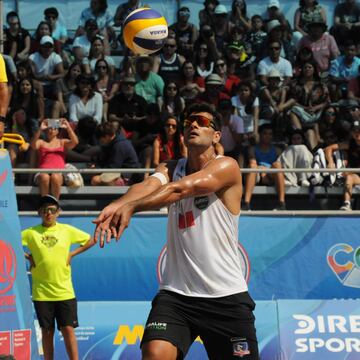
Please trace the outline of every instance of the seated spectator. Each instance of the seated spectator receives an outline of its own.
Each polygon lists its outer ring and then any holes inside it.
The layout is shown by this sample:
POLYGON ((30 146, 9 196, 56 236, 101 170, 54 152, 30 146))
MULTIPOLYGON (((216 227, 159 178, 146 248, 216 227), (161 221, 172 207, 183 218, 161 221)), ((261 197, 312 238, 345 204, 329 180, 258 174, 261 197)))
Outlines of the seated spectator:
POLYGON ((216 60, 215 65, 215 73, 221 77, 223 82, 223 90, 231 97, 234 93, 236 88, 239 84, 240 83, 240 79, 235 75, 228 75, 227 70, 227 66, 226 62, 224 58, 220 58, 216 60))
POLYGON ((327 23, 326 12, 324 8, 315 0, 299 0, 299 7, 296 11, 294 17, 294 37, 296 37, 297 41, 302 37, 308 35, 308 25, 312 22, 318 22, 327 23))
POLYGON ((232 2, 230 15, 229 16, 229 21, 235 25, 238 26, 244 27, 245 31, 249 31, 251 28, 251 24, 248 18, 247 13, 247 6, 245 0, 233 0, 232 2))
POLYGON ((116 44, 116 36, 115 32, 113 28, 113 17, 107 9, 108 7, 107 0, 90 0, 90 6, 82 11, 79 22, 79 26, 76 32, 76 35, 81 35, 88 30, 86 30, 86 25, 89 20, 94 20, 96 23, 100 34, 105 37, 107 41, 109 40, 114 41, 114 44, 116 44))
MULTIPOLYGON (((339 150, 343 150, 347 151, 348 155, 348 168, 360 168, 360 113, 359 109, 356 109, 358 120, 355 120, 352 125, 351 130, 351 138, 349 142, 339 143, 328 146, 324 151, 329 168, 336 168, 333 157, 333 153, 339 150)), ((351 200, 353 187, 360 184, 360 176, 357 174, 348 172, 344 174, 346 178, 344 188, 344 200, 343 204, 339 210, 351 211, 352 209, 351 200)))
POLYGON ((336 93, 336 99, 343 98, 347 97, 348 88, 348 84, 350 80, 356 78, 359 74, 360 58, 356 56, 356 46, 352 40, 348 40, 345 44, 344 49, 344 54, 331 61, 330 73, 331 87, 332 92, 336 93), (342 95, 342 91, 344 93, 342 97, 342 95))
POLYGON ((357 0, 344 0, 346 1, 337 4, 335 8, 334 15, 334 27, 332 32, 338 44, 344 44, 348 39, 352 39, 357 45, 360 43, 360 36, 359 32, 360 28, 360 8, 356 1, 357 0))
POLYGON ((246 39, 246 31, 244 27, 235 25, 235 26, 232 27, 230 31, 229 37, 226 41, 227 46, 232 43, 235 42, 239 42, 244 43, 246 39))
POLYGON ((276 69, 280 74, 284 85, 288 85, 292 77, 292 67, 290 62, 284 58, 280 57, 281 46, 281 42, 270 42, 269 45, 269 52, 270 56, 267 57, 260 61, 257 71, 260 81, 262 85, 268 85, 268 79, 267 74, 269 74, 272 69, 276 69))
POLYGON ((333 36, 326 32, 327 26, 325 22, 314 21, 308 24, 308 34, 301 39, 298 44, 298 50, 305 46, 310 48, 313 53, 314 59, 320 72, 326 72, 329 70, 330 62, 336 58, 340 55, 339 49, 333 36))
POLYGON ((285 14, 281 11, 280 7, 280 3, 279 0, 269 0, 269 2, 267 8, 266 19, 264 20, 268 23, 274 20, 276 20, 281 24, 284 29, 286 29, 291 32, 291 27, 289 22, 286 18, 285 14))
POLYGON ((359 75, 355 78, 351 79, 348 84, 348 98, 351 99, 358 101, 360 101, 360 72, 359 70, 359 75))
POLYGON ((172 82, 179 83, 181 77, 181 73, 180 73, 182 65, 185 61, 185 58, 177 53, 177 49, 176 40, 172 38, 167 38, 162 49, 162 53, 158 56, 155 57, 153 71, 158 74, 162 78, 165 83, 172 82))
POLYGON ((29 59, 26 60, 22 61, 21 61, 17 64, 16 69, 17 67, 17 78, 18 82, 23 79, 26 78, 31 78, 33 83, 34 89, 36 92, 37 96, 38 96, 43 100, 44 96, 43 87, 41 82, 35 79, 34 80, 34 75, 32 70, 31 63, 29 59))
POLYGON ((318 122, 321 116, 323 110, 328 103, 329 99, 327 87, 320 80, 315 63, 305 62, 302 68, 301 76, 292 84, 290 97, 294 100, 294 106, 291 107, 290 112, 290 118, 291 124, 294 129, 303 129, 307 140, 311 149, 315 148, 318 143, 320 138, 319 133, 318 122))
MULTIPOLYGON (((30 54, 32 54, 39 51, 40 49, 40 42, 43 36, 48 36, 52 38, 52 31, 50 23, 46 21, 41 21, 38 25, 38 26, 31 40, 30 54)), ((62 44, 59 40, 54 40, 54 51, 61 56, 62 54, 62 44)))
POLYGON ((205 85, 205 92, 201 93, 196 99, 196 102, 200 102, 200 103, 204 102, 216 108, 220 100, 226 99, 230 99, 230 96, 223 91, 223 82, 220 76, 216 74, 211 74, 206 78, 205 85))
POLYGON ((203 42, 202 43, 198 42, 197 47, 196 45, 197 50, 195 53, 195 59, 194 63, 196 70, 196 74, 200 77, 205 78, 211 74, 213 73, 214 67, 214 59, 210 52, 209 53, 209 48, 207 43, 203 42))
POLYGON ((260 15, 254 15, 251 19, 251 31, 248 33, 247 40, 251 45, 253 52, 257 59, 258 63, 262 57, 264 44, 267 37, 267 33, 264 30, 264 24, 262 19, 260 15))
POLYGON ((164 87, 164 82, 162 78, 157 74, 152 71, 153 63, 151 57, 147 55, 139 56, 136 62, 136 81, 135 90, 137 94, 141 96, 149 103, 156 103, 158 97, 162 95, 164 87))
MULTIPOLYGON (((112 124, 110 123, 99 124, 96 129, 95 134, 101 145, 101 155, 96 164, 102 168, 111 168, 115 169, 120 168, 139 168, 140 166, 137 155, 130 141, 126 139, 124 135, 121 132, 117 134, 112 124)), ((113 185, 118 185, 123 186, 130 183, 132 176, 130 173, 121 173, 115 172, 113 173, 105 173, 93 176, 91 180, 91 185, 95 186, 104 185, 112 186, 113 185)))
POLYGON ((85 33, 76 37, 75 38, 72 46, 74 51, 75 48, 78 53, 81 49, 81 54, 78 54, 78 56, 88 57, 90 52, 91 45, 97 36, 98 37, 103 40, 104 44, 104 54, 109 55, 108 45, 107 40, 102 37, 99 30, 96 20, 90 19, 85 22, 85 33))
POLYGON ((59 22, 59 14, 58 10, 54 7, 49 7, 44 10, 44 17, 46 21, 50 24, 52 32, 52 36, 54 40, 60 41, 63 44, 67 43, 68 37, 67 31, 66 27, 59 22))
POLYGON ((54 52, 54 43, 53 39, 49 36, 43 36, 40 42, 40 47, 39 52, 31 54, 29 58, 31 62, 31 64, 35 79, 40 81, 42 83, 44 90, 44 97, 52 99, 56 98, 56 81, 64 76, 65 74, 62 60, 60 56, 54 52))
POLYGON ((123 59, 120 64, 120 79, 130 76, 135 76, 136 72, 136 63, 137 57, 129 48, 125 48, 125 55, 123 59))
MULTIPOLYGON (((264 124, 259 127, 259 143, 253 146, 249 147, 248 152, 249 164, 248 168, 257 169, 282 168, 277 159, 280 154, 280 150, 275 147, 272 143, 273 137, 272 127, 268 124, 264 124)), ((284 173, 278 173, 270 174, 268 173, 247 173, 245 180, 245 185, 244 202, 242 206, 242 210, 250 210, 250 204, 254 188, 256 184, 265 185, 267 186, 275 184, 278 194, 279 205, 273 210, 286 210, 285 197, 285 192, 284 173)))
POLYGON ((338 135, 340 141, 348 141, 350 135, 351 127, 354 121, 358 120, 359 108, 360 110, 359 102, 354 99, 349 99, 340 101, 335 105, 339 106, 338 117, 337 135, 338 135))
POLYGON ((233 107, 230 100, 221 100, 218 106, 218 110, 222 117, 221 128, 221 138, 220 142, 224 149, 224 155, 232 157, 238 161, 243 165, 243 157, 242 155, 243 149, 241 145, 243 140, 244 128, 243 120, 237 114, 232 114, 233 110, 233 107), (241 154, 241 162, 239 157, 241 154))
MULTIPOLYGON (((14 93, 13 94, 10 105, 10 108, 13 112, 21 109, 26 112, 26 116, 27 126, 33 132, 37 130, 39 126, 39 122, 44 118, 44 103, 43 99, 37 93, 33 81, 30 77, 25 77, 20 80, 14 93)), ((13 123, 12 125, 17 125, 13 123)))
POLYGON ((58 118, 67 115, 69 111, 69 100, 70 96, 76 88, 76 81, 77 77, 81 74, 81 68, 79 64, 74 63, 70 65, 64 78, 59 79, 57 82, 57 100, 55 104, 53 109, 52 118, 58 118))
POLYGON ((214 32, 214 36, 217 50, 218 50, 218 56, 223 53, 226 47, 226 40, 230 37, 231 29, 235 26, 228 20, 228 13, 225 5, 220 4, 215 8, 214 13, 215 21, 212 28, 214 32))
POLYGON ((195 98, 205 91, 205 83, 202 77, 195 77, 195 68, 192 62, 188 61, 185 61, 182 67, 181 72, 182 78, 180 82, 179 91, 180 96, 184 98, 186 105, 190 104, 195 98))
POLYGON ((280 74, 276 69, 272 69, 267 76, 269 85, 262 88, 260 92, 260 112, 259 116, 261 120, 265 120, 271 124, 275 132, 283 135, 286 130, 285 117, 285 111, 292 105, 292 101, 286 101, 287 99, 288 88, 281 85, 281 78, 280 74))
POLYGON ((97 79, 96 84, 96 88, 98 92, 102 95, 103 105, 103 119, 107 122, 109 103, 111 100, 119 90, 119 86, 117 82, 112 79, 110 72, 110 68, 106 60, 99 59, 96 63, 95 70, 95 74, 97 79))
POLYGON ((83 63, 85 67, 85 72, 88 74, 95 72, 95 66, 98 60, 102 60, 102 59, 106 61, 109 67, 109 72, 111 79, 114 79, 115 73, 115 63, 112 57, 105 54, 105 50, 104 43, 103 39, 97 36, 92 42, 88 58, 84 58, 83 63))
POLYGON ((156 167, 161 163, 170 160, 177 160, 181 158, 187 157, 187 149, 184 143, 183 137, 181 133, 180 125, 177 119, 170 115, 165 113, 163 119, 164 117, 163 125, 158 136, 154 141, 153 146, 153 166, 156 167))
MULTIPOLYGON (((65 156, 66 150, 74 148, 78 143, 78 139, 67 120, 61 118, 57 124, 50 122, 47 118, 41 122, 40 128, 35 133, 31 142, 31 148, 37 152, 39 169, 65 169, 65 156), (67 130, 68 139, 63 138, 59 138, 59 128, 67 130), (45 132, 46 139, 41 139, 42 132, 45 132)), ((61 186, 63 183, 63 173, 42 173, 44 172, 36 174, 34 181, 39 187, 41 197, 42 196, 50 194, 58 199, 60 198, 61 186)))
POLYGON ((92 117, 100 124, 102 120, 103 112, 103 103, 101 94, 95 91, 96 87, 95 81, 93 77, 86 75, 80 74, 76 79, 76 87, 72 94, 70 95, 69 100, 69 107, 70 121, 77 122, 82 118, 88 116, 92 117))
POLYGON ((319 123, 319 130, 320 138, 323 142, 325 141, 324 137, 327 132, 330 131, 336 134, 338 131, 339 124, 338 123, 338 112, 337 108, 331 105, 329 105, 324 108, 319 123))
POLYGON ((302 67, 304 63, 309 61, 311 62, 315 62, 313 55, 312 49, 309 47, 305 46, 300 49, 299 50, 296 56, 293 68, 293 75, 294 77, 298 77, 301 75, 302 67))
MULTIPOLYGON (((277 161, 280 162, 282 168, 287 169, 305 168, 310 169, 313 161, 313 154, 306 145, 305 137, 301 130, 294 130, 291 134, 290 139, 289 146, 282 152, 277 161)), ((285 181, 285 185, 292 186, 303 186, 307 187, 311 185, 308 179, 310 174, 306 173, 284 172, 285 181)))
POLYGON ((14 61, 19 61, 27 59, 29 54, 30 46, 30 36, 29 32, 25 29, 21 27, 20 18, 16 12, 11 11, 7 14, 6 19, 7 23, 9 27, 4 30, 6 38, 4 49, 4 54, 10 55, 14 61))
POLYGON ((126 137, 131 137, 133 131, 139 122, 145 120, 145 113, 147 104, 145 99, 135 93, 135 87, 136 81, 134 77, 129 76, 124 78, 121 82, 120 90, 109 103, 109 111, 108 120, 112 123, 117 132, 122 127, 125 131, 126 137))
POLYGON ((243 121, 245 146, 249 144, 249 142, 253 144, 255 143, 258 137, 259 108, 259 99, 255 95, 254 90, 250 83, 241 82, 239 86, 238 94, 230 99, 234 108, 234 114, 238 115, 243 121))
POLYGON ((169 81, 164 88, 164 93, 162 97, 159 97, 157 102, 159 106, 161 112, 166 112, 173 116, 177 117, 181 115, 185 107, 185 101, 179 94, 179 90, 175 82, 169 81))
POLYGON ((199 13, 199 23, 200 27, 204 25, 209 25, 211 28, 215 22, 214 17, 214 11, 219 2, 218 0, 205 0, 203 4, 204 4, 204 9, 200 10, 199 13))
POLYGON ((177 22, 170 26, 169 29, 175 33, 175 39, 178 46, 178 53, 186 58, 184 59, 190 60, 193 58, 194 48, 194 44, 198 37, 198 30, 195 25, 189 22, 190 14, 190 9, 187 7, 181 7, 177 12, 177 22))

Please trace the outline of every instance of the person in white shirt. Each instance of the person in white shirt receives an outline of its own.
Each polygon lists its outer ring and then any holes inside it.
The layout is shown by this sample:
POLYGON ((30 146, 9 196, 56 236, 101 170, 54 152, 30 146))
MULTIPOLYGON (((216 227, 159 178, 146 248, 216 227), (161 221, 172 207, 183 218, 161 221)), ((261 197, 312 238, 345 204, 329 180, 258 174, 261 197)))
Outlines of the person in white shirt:
POLYGON ((89 116, 93 118, 96 122, 100 124, 102 120, 103 114, 103 102, 101 94, 95 91, 95 86, 96 86, 94 78, 90 76, 81 74, 76 79, 76 87, 72 95, 70 95, 69 101, 69 105, 70 121, 77 122, 81 119, 89 116))
POLYGON ((280 57, 281 48, 282 44, 277 41, 269 42, 269 56, 262 59, 259 63, 257 71, 257 75, 259 76, 261 84, 267 86, 268 84, 268 79, 267 74, 269 74, 271 69, 276 69, 280 73, 282 80, 282 85, 288 85, 292 77, 292 66, 290 62, 284 58, 280 57))
POLYGON ((247 291, 247 286, 241 267, 238 246, 238 221, 242 191, 242 182, 240 169, 236 161, 229 157, 215 155, 214 144, 219 143, 221 135, 219 114, 208 104, 194 104, 185 112, 184 129, 184 139, 188 149, 188 158, 162 163, 157 167, 156 172, 141 183, 132 185, 126 194, 106 207, 94 222, 97 226, 95 232, 94 239, 100 238, 100 246, 104 246, 105 239, 108 243, 112 236, 119 239, 129 224, 131 218, 134 213, 169 206, 168 214, 167 258, 160 286, 160 290, 152 303, 152 308, 147 321, 141 344, 143 360, 169 360, 184 359, 193 341, 200 335, 210 359, 234 359, 240 357, 249 360, 259 360, 253 313, 254 303, 247 291))

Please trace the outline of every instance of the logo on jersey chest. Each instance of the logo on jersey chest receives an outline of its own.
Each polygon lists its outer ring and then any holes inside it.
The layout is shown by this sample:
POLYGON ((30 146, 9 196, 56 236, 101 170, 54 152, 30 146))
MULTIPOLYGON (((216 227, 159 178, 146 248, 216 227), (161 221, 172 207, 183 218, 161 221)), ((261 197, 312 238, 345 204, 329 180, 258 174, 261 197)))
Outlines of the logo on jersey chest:
POLYGON ((202 210, 206 209, 209 205, 209 200, 208 196, 203 196, 199 197, 195 197, 194 200, 194 204, 197 209, 202 210))

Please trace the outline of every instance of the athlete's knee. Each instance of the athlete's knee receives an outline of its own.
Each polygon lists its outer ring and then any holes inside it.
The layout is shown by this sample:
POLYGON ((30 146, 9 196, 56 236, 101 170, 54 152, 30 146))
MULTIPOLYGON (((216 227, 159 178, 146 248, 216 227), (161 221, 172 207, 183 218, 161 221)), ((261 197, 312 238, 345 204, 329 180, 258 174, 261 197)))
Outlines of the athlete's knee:
POLYGON ((163 341, 158 341, 154 340, 156 341, 150 341, 143 344, 142 349, 142 360, 176 360, 177 358, 177 348, 171 344, 163 341))

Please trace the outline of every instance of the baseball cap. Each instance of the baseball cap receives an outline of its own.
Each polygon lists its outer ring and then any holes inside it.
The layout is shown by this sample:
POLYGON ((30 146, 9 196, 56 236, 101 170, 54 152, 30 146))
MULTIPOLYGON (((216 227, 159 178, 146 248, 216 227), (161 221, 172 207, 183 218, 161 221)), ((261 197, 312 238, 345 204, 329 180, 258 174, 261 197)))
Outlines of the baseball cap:
POLYGON ((351 130, 354 131, 360 131, 360 121, 358 120, 357 120, 353 122, 351 126, 351 130))
POLYGON ((280 72, 276 69, 272 68, 268 74, 268 76, 267 74, 268 78, 281 78, 281 76, 280 72))
POLYGON ((55 206, 60 207, 58 199, 51 195, 46 195, 41 197, 38 204, 38 208, 42 208, 41 207, 46 204, 57 205, 55 206))
POLYGON ((282 25, 279 20, 275 19, 270 21, 267 23, 267 30, 269 34, 273 29, 280 27, 282 27, 282 25))
POLYGON ((243 48, 243 43, 239 41, 234 41, 230 43, 227 47, 229 49, 242 50, 243 48))
POLYGON ((279 9, 280 8, 280 4, 278 0, 270 0, 268 5, 268 9, 269 8, 275 7, 279 9))
POLYGON ((133 83, 135 84, 136 82, 135 77, 131 76, 125 76, 122 81, 123 84, 129 83, 133 83))
POLYGON ((52 43, 50 44, 54 45, 54 41, 52 37, 47 35, 46 35, 42 37, 40 41, 40 45, 43 45, 47 43, 52 43))
POLYGON ((223 83, 222 78, 217 74, 210 74, 206 79, 205 83, 208 85, 222 85, 223 83))
POLYGON ((217 5, 214 11, 214 14, 227 14, 227 10, 225 6, 221 4, 217 5))

